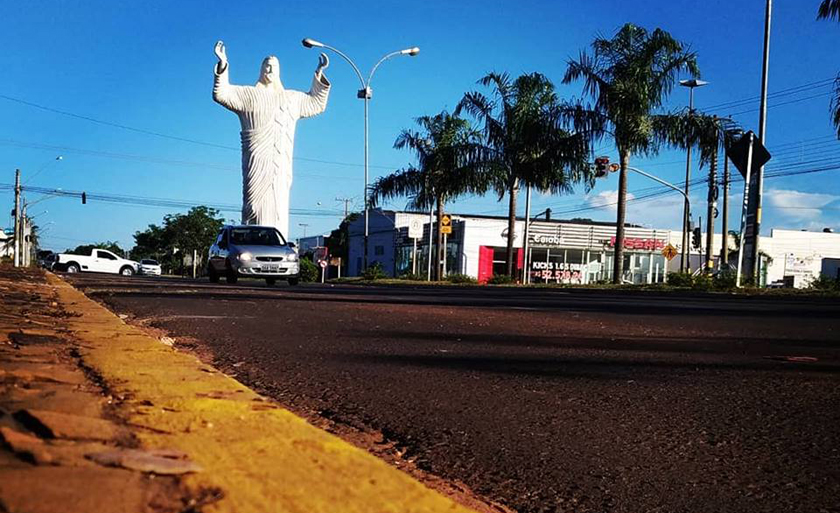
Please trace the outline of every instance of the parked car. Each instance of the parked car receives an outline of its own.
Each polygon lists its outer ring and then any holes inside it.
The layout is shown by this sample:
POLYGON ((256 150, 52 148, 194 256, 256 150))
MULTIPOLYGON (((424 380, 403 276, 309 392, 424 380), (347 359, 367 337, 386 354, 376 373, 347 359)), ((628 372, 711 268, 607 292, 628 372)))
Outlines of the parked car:
POLYGON ((89 255, 64 254, 58 254, 54 266, 56 270, 64 271, 69 273, 84 272, 95 272, 119 274, 126 276, 130 276, 136 274, 139 270, 139 263, 135 261, 122 258, 107 250, 94 248, 89 255))
POLYGON ((141 259, 139 263, 139 274, 145 275, 149 275, 160 276, 162 272, 160 263, 153 259, 141 259))
POLYGON ((39 267, 49 270, 52 270, 57 256, 54 252, 46 250, 38 251, 36 255, 37 259, 37 263, 39 267))
POLYGON ((282 234, 274 227, 251 225, 234 225, 223 227, 209 251, 207 273, 211 282, 218 282, 223 275, 228 283, 236 283, 239 277, 263 278, 268 285, 274 285, 278 279, 285 280, 291 285, 297 285, 299 281, 299 266, 298 255, 292 243, 287 243, 282 234))

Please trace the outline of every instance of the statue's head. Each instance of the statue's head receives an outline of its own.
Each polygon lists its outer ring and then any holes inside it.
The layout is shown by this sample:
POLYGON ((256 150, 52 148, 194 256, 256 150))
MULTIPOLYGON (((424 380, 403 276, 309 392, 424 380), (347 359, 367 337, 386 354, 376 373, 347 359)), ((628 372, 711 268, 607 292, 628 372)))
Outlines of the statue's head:
POLYGON ((265 58, 262 63, 258 85, 279 88, 283 86, 280 80, 280 67, 278 58, 272 55, 265 58))

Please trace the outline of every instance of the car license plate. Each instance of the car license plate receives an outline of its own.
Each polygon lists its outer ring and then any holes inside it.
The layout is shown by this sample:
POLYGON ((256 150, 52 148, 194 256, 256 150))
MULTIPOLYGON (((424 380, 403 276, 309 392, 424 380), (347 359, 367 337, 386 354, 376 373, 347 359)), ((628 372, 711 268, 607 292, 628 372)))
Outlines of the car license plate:
POLYGON ((261 271, 266 272, 275 272, 278 270, 279 266, 276 264, 263 264, 261 267, 261 271))

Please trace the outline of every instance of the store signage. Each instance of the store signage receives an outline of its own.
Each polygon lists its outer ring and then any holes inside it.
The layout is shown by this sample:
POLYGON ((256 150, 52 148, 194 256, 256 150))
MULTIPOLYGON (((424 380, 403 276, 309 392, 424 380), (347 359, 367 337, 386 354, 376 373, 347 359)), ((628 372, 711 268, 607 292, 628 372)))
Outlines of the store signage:
MULTIPOLYGON (((630 237, 624 239, 624 249, 651 250, 656 250, 663 249, 666 244, 664 241, 650 238, 628 238, 630 237)), ((615 247, 616 239, 615 237, 611 237, 608 244, 609 247, 615 247)))
POLYGON ((563 244, 563 239, 561 236, 551 235, 545 235, 537 234, 532 237, 532 242, 537 245, 548 246, 559 246, 563 244))

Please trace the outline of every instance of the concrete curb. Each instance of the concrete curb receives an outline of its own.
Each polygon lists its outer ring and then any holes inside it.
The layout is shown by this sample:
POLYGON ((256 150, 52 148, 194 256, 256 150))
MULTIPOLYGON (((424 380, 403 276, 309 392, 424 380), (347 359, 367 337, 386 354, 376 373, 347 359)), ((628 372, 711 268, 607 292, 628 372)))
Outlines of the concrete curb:
POLYGON ((63 307, 74 316, 68 319, 84 363, 101 376, 112 395, 121 401, 118 411, 136 431, 136 435, 144 447, 155 449, 176 449, 184 452, 204 470, 183 477, 185 485, 195 491, 220 489, 225 497, 204 507, 203 511, 228 512, 293 512, 298 513, 331 512, 471 512, 373 456, 307 423, 302 419, 270 402, 231 378, 202 363, 194 356, 179 352, 123 322, 106 309, 54 275, 49 275, 48 280, 55 287, 63 307))

